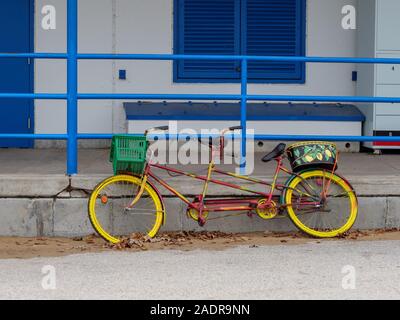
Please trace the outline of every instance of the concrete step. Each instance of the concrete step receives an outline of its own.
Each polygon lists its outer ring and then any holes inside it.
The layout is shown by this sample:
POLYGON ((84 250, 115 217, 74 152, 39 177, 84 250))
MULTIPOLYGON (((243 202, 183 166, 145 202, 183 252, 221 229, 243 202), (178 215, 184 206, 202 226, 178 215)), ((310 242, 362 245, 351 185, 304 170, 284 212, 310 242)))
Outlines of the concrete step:
MULTIPOLYGON (((87 217, 87 208, 88 192, 107 175, 79 175, 72 177, 67 177, 63 175, 0 175, 0 236, 65 236, 69 237, 86 235, 94 232, 87 217)), ((357 192, 359 199, 359 216, 354 229, 400 228, 400 176, 356 175, 347 177, 357 192)), ((286 232, 296 229, 288 219, 284 218, 266 221, 257 217, 249 218, 245 215, 234 217, 228 217, 209 221, 205 227, 206 230, 219 230, 227 232, 278 231, 286 232)), ((167 218, 166 223, 162 230, 167 231, 194 230, 203 230, 196 223, 186 217, 186 205, 179 200, 170 196, 165 189, 160 188, 162 194, 166 196, 167 218)), ((195 195, 201 192, 202 183, 194 184, 192 180, 184 178, 171 178, 172 185, 188 196, 195 195)), ((241 194, 225 188, 210 187, 211 196, 237 196, 241 194)), ((250 186, 249 182, 244 182, 240 185, 250 186)), ((229 178, 225 181, 234 182, 233 178, 229 178)), ((218 214, 212 214, 212 218, 218 214)), ((271 177, 260 177, 267 179, 271 177)))
MULTIPOLYGON (((91 191, 99 182, 110 176, 105 174, 99 175, 80 175, 69 177, 62 175, 0 175, 0 198, 50 198, 54 197, 63 198, 77 198, 86 197, 85 191, 91 191), (73 187, 71 191, 66 190, 69 186, 73 187)), ((400 196, 400 175, 386 175, 382 176, 378 175, 346 175, 345 177, 353 186, 359 197, 392 196, 400 196)), ((203 182, 184 177, 170 177, 164 174, 159 176, 185 195, 196 195, 202 192, 203 182)), ((216 185, 210 184, 209 195, 216 196, 245 195, 245 193, 216 185)), ((229 177, 219 176, 213 176, 213 178, 222 180, 226 182, 235 183, 249 188, 255 185, 250 182, 229 177)), ((255 176, 255 178, 266 181, 271 181, 273 176, 255 176)), ((165 188, 159 187, 160 191, 162 195, 167 196, 171 195, 165 188)), ((289 177, 288 175, 278 180, 278 182, 284 184, 289 177)), ((253 190, 265 191, 265 187, 255 186, 253 190)))
MULTIPOLYGON (((108 160, 109 149, 85 149, 79 151, 79 165, 80 175, 69 177, 65 176, 65 150, 41 150, 5 149, 0 151, 0 236, 77 236, 94 233, 87 218, 87 192, 103 179, 113 173, 108 160)), ((360 203, 359 217, 355 227, 362 229, 387 228, 400 228, 400 157, 396 154, 377 156, 369 154, 360 154, 342 153, 339 160, 339 171, 351 182, 359 197, 360 203)), ((268 230, 277 231, 286 231, 295 229, 289 220, 283 219, 265 221, 255 217, 251 220, 245 215, 210 221, 205 228, 209 230, 220 230, 228 232, 243 232, 268 230)), ((186 218, 186 206, 176 199, 171 197, 165 189, 160 188, 163 195, 168 196, 165 200, 167 207, 167 220, 163 230, 186 230, 199 229, 196 223, 186 218)), ((186 195, 195 195, 201 192, 202 182, 196 183, 188 179, 179 177, 168 180, 186 195)), ((274 170, 274 163, 264 164, 260 160, 264 154, 255 154, 254 175, 259 178, 270 180, 274 170)), ((208 189, 212 196, 236 196, 241 194, 228 189, 212 186, 208 189)), ((180 168, 188 171, 205 173, 206 166, 188 165, 180 168)), ((250 186, 249 182, 243 181, 241 185, 250 186)), ((231 171, 233 166, 228 166, 224 168, 231 171)), ((235 182, 231 177, 225 181, 235 182)))

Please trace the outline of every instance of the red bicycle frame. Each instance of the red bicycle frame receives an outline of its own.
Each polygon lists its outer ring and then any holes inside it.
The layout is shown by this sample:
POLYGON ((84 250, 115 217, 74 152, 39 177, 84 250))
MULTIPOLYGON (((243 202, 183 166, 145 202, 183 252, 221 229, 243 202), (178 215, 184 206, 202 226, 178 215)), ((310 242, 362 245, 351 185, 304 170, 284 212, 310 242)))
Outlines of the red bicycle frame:
MULTIPOLYGON (((274 159, 277 163, 272 183, 251 177, 224 171, 216 168, 215 159, 217 149, 210 142, 208 145, 211 151, 209 164, 206 176, 184 171, 167 166, 156 164, 149 161, 144 171, 143 175, 142 192, 144 188, 144 184, 153 180, 161 185, 181 200, 188 205, 188 210, 193 209, 199 213, 199 223, 205 223, 203 216, 203 212, 245 211, 250 212, 256 209, 261 210, 272 207, 277 209, 287 206, 284 204, 277 205, 273 200, 275 190, 282 192, 289 187, 278 183, 278 177, 281 171, 291 176, 291 178, 295 176, 300 177, 297 173, 292 172, 283 165, 284 155, 279 156, 274 159), (153 168, 158 169, 181 176, 186 176, 197 180, 204 181, 203 192, 192 201, 154 173, 153 168), (206 199, 209 184, 213 184, 248 193, 253 196, 234 198, 206 199), (217 174, 232 177, 236 179, 250 182, 255 184, 262 185, 270 188, 266 192, 262 192, 224 181, 212 178, 213 174, 217 174)), ((225 136, 226 132, 242 128, 238 127, 233 127, 228 129, 223 130, 220 139, 219 149, 221 161, 223 160, 224 156, 225 136)), ((301 200, 301 205, 320 205, 320 198, 317 202, 301 200)), ((168 130, 168 127, 160 127, 159 130, 168 130)), ((140 196, 140 192, 132 204, 133 205, 140 196)), ((305 193, 312 198, 316 198, 311 195, 305 193)), ((157 191, 161 198, 161 194, 157 191)), ((148 131, 144 134, 147 135, 148 131)))
POLYGON ((268 207, 273 200, 275 190, 282 191, 287 187, 277 182, 279 174, 282 171, 290 175, 297 175, 286 168, 283 164, 283 157, 281 156, 276 159, 277 165, 272 183, 267 182, 262 180, 229 172, 223 171, 217 168, 212 160, 209 165, 207 175, 199 175, 162 165, 149 163, 146 167, 144 173, 144 177, 149 177, 153 180, 161 185, 188 205, 189 208, 193 208, 201 213, 204 211, 212 212, 231 211, 252 211, 258 207, 268 207), (192 201, 175 189, 164 180, 159 177, 153 172, 153 168, 162 170, 182 176, 186 176, 197 180, 204 181, 203 192, 197 196, 195 201, 192 201), (210 183, 245 192, 254 195, 253 197, 231 198, 212 199, 206 200, 207 191, 210 183), (269 187, 268 192, 262 192, 224 181, 212 178, 213 173, 232 177, 241 180, 252 182, 252 183, 269 187), (260 198, 265 200, 264 204, 259 205, 260 198))

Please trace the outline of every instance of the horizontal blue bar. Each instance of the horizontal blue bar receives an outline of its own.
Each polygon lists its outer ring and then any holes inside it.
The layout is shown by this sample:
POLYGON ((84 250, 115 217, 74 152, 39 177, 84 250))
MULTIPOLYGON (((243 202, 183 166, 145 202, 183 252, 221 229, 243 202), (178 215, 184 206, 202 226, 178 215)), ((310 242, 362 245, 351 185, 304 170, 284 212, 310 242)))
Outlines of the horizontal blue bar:
POLYGON ((248 60, 260 61, 283 62, 301 62, 324 63, 346 63, 369 64, 400 64, 400 58, 361 58, 339 57, 303 57, 297 56, 297 57, 267 56, 263 56, 259 57, 255 56, 249 56, 248 60))
POLYGON ((145 60, 168 60, 166 61, 175 60, 221 60, 225 61, 227 60, 231 61, 238 60, 243 60, 250 57, 235 55, 187 55, 165 54, 78 54, 78 59, 83 60, 145 60))
POLYGON ((67 140, 68 136, 65 134, 6 134, 2 133, 1 135, 0 133, 0 139, 26 139, 45 140, 67 140))
POLYGON ((362 58, 340 57, 314 57, 292 56, 251 56, 229 55, 186 55, 164 54, 78 54, 78 59, 116 60, 227 60, 231 61, 234 60, 265 61, 288 62, 303 62, 326 63, 351 63, 374 64, 400 64, 400 58, 362 58))
MULTIPOLYGON (((400 64, 400 58, 363 58, 341 57, 315 57, 293 56, 252 56, 230 55, 186 55, 164 54, 108 54, 104 53, 102 54, 82 53, 78 55, 78 59, 85 60, 167 60, 234 60, 264 61, 279 62, 300 62, 323 63, 350 63, 373 64, 400 64)), ((68 55, 65 53, 0 53, 0 58, 21 58, 44 59, 67 59, 68 55)))
POLYGON ((303 96, 281 95, 248 95, 247 98, 248 100, 263 101, 285 101, 308 102, 342 102, 365 103, 400 103, 400 97, 382 97, 360 96, 303 96))
MULTIPOLYGON (((375 136, 330 136, 322 135, 324 136, 314 135, 247 135, 248 139, 262 140, 277 141, 310 141, 312 140, 344 142, 350 141, 361 142, 400 142, 400 136, 396 137, 390 136, 391 137, 375 136)), ((199 135, 181 134, 170 134, 167 133, 163 134, 150 134, 148 135, 150 139, 156 136, 160 139, 173 139, 186 140, 187 136, 195 139, 200 138, 206 139, 210 137, 214 138, 218 138, 221 136, 217 134, 204 135, 198 134, 199 135)), ((113 134, 79 134, 78 137, 80 139, 111 139, 113 136, 113 134)), ((239 139, 241 138, 241 134, 233 134, 227 133, 225 137, 231 137, 233 136, 239 139)), ((143 134, 131 134, 131 136, 143 136, 143 134)))
MULTIPOLYGON (((115 135, 111 134, 79 134, 77 135, 78 139, 83 140, 90 140, 95 139, 104 140, 113 139, 111 138, 115 135)), ((143 136, 143 134, 139 135, 140 134, 136 135, 131 135, 134 136, 143 136)))
POLYGON ((138 100, 142 99, 145 100, 149 99, 162 100, 240 100, 242 95, 233 95, 223 94, 219 95, 201 94, 131 94, 127 93, 113 94, 114 93, 106 94, 98 94, 88 93, 82 94, 82 93, 78 95, 78 99, 83 100, 94 100, 92 99, 101 100, 113 99, 118 100, 126 99, 129 100, 138 100))
POLYGON ((0 99, 27 99, 48 100, 63 100, 67 99, 67 94, 58 94, 38 93, 35 94, 31 93, 28 94, 24 93, 0 93, 0 99))
MULTIPOLYGON (((109 93, 111 94, 82 93, 78 95, 78 99, 83 100, 151 100, 151 99, 158 100, 241 100, 242 96, 238 95, 220 94, 222 95, 196 94, 133 94, 125 93, 118 94, 109 93)), ((280 95, 247 95, 247 101, 286 101, 309 102, 342 102, 365 103, 400 103, 400 97, 366 97, 340 96, 302 96, 280 95)), ((36 94, 14 93, 0 93, 0 99, 5 99, 9 98, 18 99, 56 100, 63 100, 67 99, 67 94, 56 94, 40 93, 36 94)))
POLYGON ((3 58, 22 58, 41 59, 67 59, 67 54, 65 53, 0 53, 0 59, 3 58))
POLYGON ((254 138, 256 140, 282 141, 309 141, 313 140, 342 142, 346 141, 363 142, 400 142, 400 136, 396 137, 390 136, 392 137, 362 136, 326 136, 304 135, 255 135, 254 138))
MULTIPOLYGON (((281 141, 308 141, 312 140, 331 141, 345 141, 368 142, 400 142, 400 137, 392 137, 354 136, 334 136, 302 135, 257 135, 253 136, 249 135, 246 138, 258 140, 281 141)), ((48 140, 66 140, 69 136, 66 134, 0 134, 0 139, 25 139, 48 140)), ((204 138, 206 139, 210 137, 217 138, 220 136, 215 134, 206 135, 168 134, 166 133, 165 135, 149 134, 149 138, 156 136, 161 139, 163 138, 168 139, 176 139, 185 140, 188 136, 194 138, 204 138)), ((110 139, 115 135, 111 134, 78 134, 78 139, 82 140, 89 139, 110 139)), ((237 138, 241 138, 240 134, 233 134, 237 138)), ((142 134, 132 134, 132 136, 142 136, 142 134)), ((232 136, 232 134, 227 134, 226 137, 232 136)))
MULTIPOLYGON (((132 100, 146 100, 150 99, 159 100, 241 100, 242 96, 240 95, 226 95, 190 94, 130 94, 126 93, 116 94, 95 94, 87 93, 85 94, 78 94, 78 99, 83 100, 95 100, 93 99, 101 100, 112 99, 119 100, 123 99, 132 100)), ((280 101, 325 102, 361 102, 368 103, 366 102, 383 103, 400 103, 400 97, 364 97, 342 96, 303 96, 281 95, 248 95, 246 100, 265 101, 280 101)))

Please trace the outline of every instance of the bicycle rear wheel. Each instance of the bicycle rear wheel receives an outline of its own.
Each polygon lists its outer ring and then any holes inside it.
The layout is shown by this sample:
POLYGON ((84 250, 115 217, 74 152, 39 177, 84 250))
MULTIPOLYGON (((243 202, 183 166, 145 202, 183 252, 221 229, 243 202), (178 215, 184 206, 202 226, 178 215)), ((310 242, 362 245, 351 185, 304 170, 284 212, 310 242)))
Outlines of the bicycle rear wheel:
POLYGON ((322 238, 336 237, 348 231, 352 226, 356 220, 358 209, 358 204, 356 195, 351 186, 343 179, 335 174, 320 170, 313 170, 304 172, 292 179, 288 185, 284 198, 288 213, 290 218, 297 227, 304 232, 312 236, 322 238))
POLYGON ((142 180, 138 177, 126 175, 117 175, 109 178, 103 181, 95 188, 90 197, 88 207, 89 217, 93 227, 100 236, 111 243, 120 243, 120 236, 125 236, 134 232, 138 232, 146 234, 150 237, 154 237, 159 230, 163 222, 164 212, 164 208, 161 200, 158 194, 149 183, 146 184, 142 195, 137 203, 132 206, 133 201, 140 190, 142 180))

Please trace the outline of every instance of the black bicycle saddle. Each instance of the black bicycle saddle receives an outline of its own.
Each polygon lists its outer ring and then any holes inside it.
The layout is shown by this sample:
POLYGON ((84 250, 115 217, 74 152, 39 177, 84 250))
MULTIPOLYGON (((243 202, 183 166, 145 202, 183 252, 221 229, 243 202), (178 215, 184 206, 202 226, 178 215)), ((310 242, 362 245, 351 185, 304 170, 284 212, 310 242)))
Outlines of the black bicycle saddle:
POLYGON ((262 158, 263 163, 264 162, 268 162, 272 160, 277 158, 285 153, 286 148, 286 144, 282 143, 281 143, 277 145, 274 150, 273 150, 262 158))

